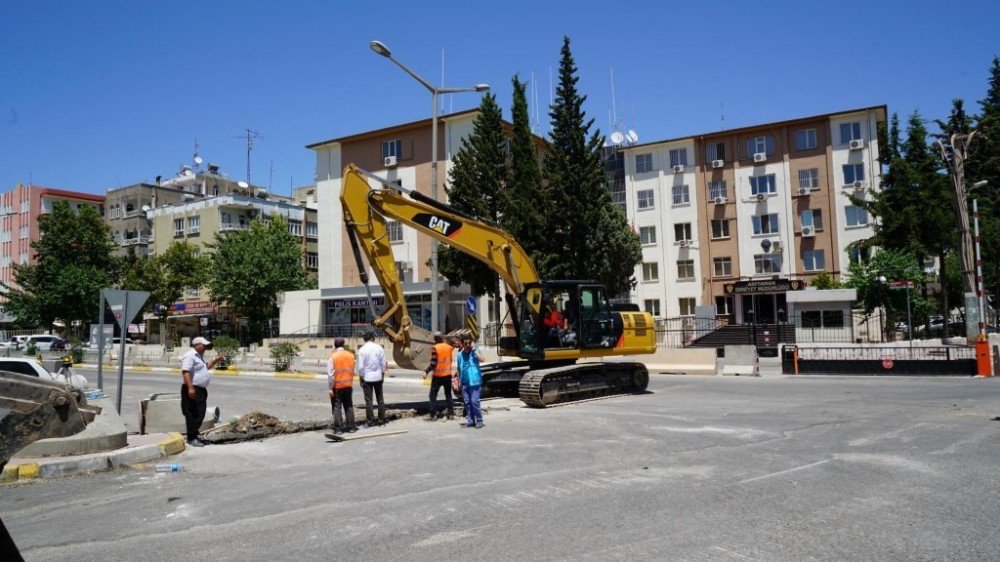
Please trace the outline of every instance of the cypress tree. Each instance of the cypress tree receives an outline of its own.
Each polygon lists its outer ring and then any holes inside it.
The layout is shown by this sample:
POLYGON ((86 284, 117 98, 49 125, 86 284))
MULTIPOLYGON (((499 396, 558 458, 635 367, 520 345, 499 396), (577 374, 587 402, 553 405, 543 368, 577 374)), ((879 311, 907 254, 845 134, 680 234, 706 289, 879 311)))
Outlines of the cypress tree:
POLYGON ((552 128, 550 149, 544 160, 544 179, 548 182, 547 199, 548 228, 545 234, 545 248, 537 265, 543 277, 551 279, 596 279, 607 287, 610 297, 628 290, 634 285, 634 268, 641 260, 641 248, 637 234, 631 231, 623 212, 612 204, 610 192, 606 185, 601 156, 603 138, 597 130, 591 133, 593 119, 587 120, 582 107, 586 97, 577 90, 577 69, 570 50, 570 39, 564 36, 555 102, 550 109, 552 128))
POLYGON ((512 80, 513 89, 512 116, 511 163, 508 189, 504 191, 502 225, 522 246, 536 263, 540 261, 545 233, 545 217, 543 213, 544 193, 542 187, 542 180, 535 138, 531 131, 526 94, 526 84, 515 76, 512 80))

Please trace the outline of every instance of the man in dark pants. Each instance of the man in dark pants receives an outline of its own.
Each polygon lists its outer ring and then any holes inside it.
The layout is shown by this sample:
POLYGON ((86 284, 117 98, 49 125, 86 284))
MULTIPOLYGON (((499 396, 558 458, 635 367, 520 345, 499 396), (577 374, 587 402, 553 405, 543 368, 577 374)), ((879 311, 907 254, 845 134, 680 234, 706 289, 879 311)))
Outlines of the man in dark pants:
POLYGON ((207 388, 210 382, 210 371, 224 356, 218 356, 209 363, 205 363, 204 354, 205 350, 211 348, 211 342, 203 337, 196 337, 192 342, 192 349, 182 356, 181 367, 184 382, 181 389, 181 408, 186 421, 187 439, 188 445, 195 447, 202 447, 206 442, 197 438, 206 413, 207 397, 207 388))
POLYGON ((453 419, 454 413, 454 407, 452 393, 452 367, 453 347, 445 341, 441 333, 437 332, 434 336, 435 343, 431 352, 431 361, 423 376, 424 380, 433 373, 429 397, 430 410, 429 419, 433 420, 441 417, 437 407, 437 397, 439 388, 444 388, 447 410, 447 419, 453 419))
POLYGON ((328 380, 328 390, 334 415, 333 430, 334 434, 357 431, 355 424, 352 389, 355 366, 354 354, 345 349, 345 340, 341 338, 334 338, 335 349, 330 355, 327 362, 328 380))
POLYGON ((374 342, 374 331, 368 331, 363 335, 365 342, 357 352, 355 368, 361 383, 366 404, 366 426, 371 427, 378 425, 386 424, 386 414, 383 393, 383 382, 385 373, 387 369, 387 363, 383 347, 374 342), (378 405, 378 421, 374 419, 372 398, 373 392, 378 405))

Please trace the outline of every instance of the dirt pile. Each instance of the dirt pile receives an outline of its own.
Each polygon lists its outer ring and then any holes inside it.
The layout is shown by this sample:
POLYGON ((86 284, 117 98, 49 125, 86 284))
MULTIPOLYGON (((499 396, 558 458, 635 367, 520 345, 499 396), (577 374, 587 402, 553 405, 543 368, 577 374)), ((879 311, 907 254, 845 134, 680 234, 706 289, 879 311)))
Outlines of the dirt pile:
MULTIPOLYGON (((331 419, 294 422, 280 419, 262 412, 256 411, 244 415, 233 422, 218 426, 202 434, 202 438, 211 443, 228 443, 262 439, 278 435, 296 433, 305 431, 328 430, 331 426, 331 419)), ((417 413, 412 410, 394 410, 390 409, 387 413, 387 419, 390 421, 412 416, 417 413)), ((356 413, 356 418, 364 421, 364 410, 356 413)))

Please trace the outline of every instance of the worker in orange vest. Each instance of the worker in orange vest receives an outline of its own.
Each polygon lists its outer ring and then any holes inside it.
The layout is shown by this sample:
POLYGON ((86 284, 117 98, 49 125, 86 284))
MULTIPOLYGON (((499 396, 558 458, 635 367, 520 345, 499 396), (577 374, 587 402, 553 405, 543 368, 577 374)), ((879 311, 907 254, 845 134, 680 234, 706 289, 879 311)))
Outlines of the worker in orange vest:
POLYGON ((328 389, 334 417, 333 430, 335 434, 358 431, 355 423, 353 403, 352 398, 355 358, 353 353, 344 349, 345 342, 344 338, 334 338, 335 349, 329 356, 327 360, 328 389), (341 409, 346 419, 346 426, 341 415, 341 409))
POLYGON ((441 333, 437 332, 434 336, 435 343, 431 352, 431 361, 423 376, 424 380, 433 373, 429 397, 430 407, 429 420, 435 420, 441 417, 437 407, 437 396, 439 388, 444 388, 444 392, 447 403, 447 419, 453 419, 454 411, 452 384, 453 347, 445 341, 441 333))

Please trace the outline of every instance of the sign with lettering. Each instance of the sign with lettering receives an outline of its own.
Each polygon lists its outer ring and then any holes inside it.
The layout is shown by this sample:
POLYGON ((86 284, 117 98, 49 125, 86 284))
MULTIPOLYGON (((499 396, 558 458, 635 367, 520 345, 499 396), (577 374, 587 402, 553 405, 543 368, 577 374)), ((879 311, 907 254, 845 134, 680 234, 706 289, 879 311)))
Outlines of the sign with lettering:
POLYGON ((804 289, 805 285, 804 281, 799 280, 779 279, 767 279, 763 280, 738 281, 724 284, 724 290, 727 295, 736 295, 755 294, 779 292, 795 291, 804 289))
POLYGON ((430 230, 435 231, 444 236, 451 238, 457 235, 463 225, 461 222, 451 218, 446 219, 429 213, 418 213, 413 216, 412 221, 430 230))
MULTIPOLYGON (((350 299, 335 299, 330 301, 333 308, 368 308, 368 298, 352 298, 350 299)), ((384 306, 385 302, 384 297, 379 296, 372 299, 376 307, 384 306)))

